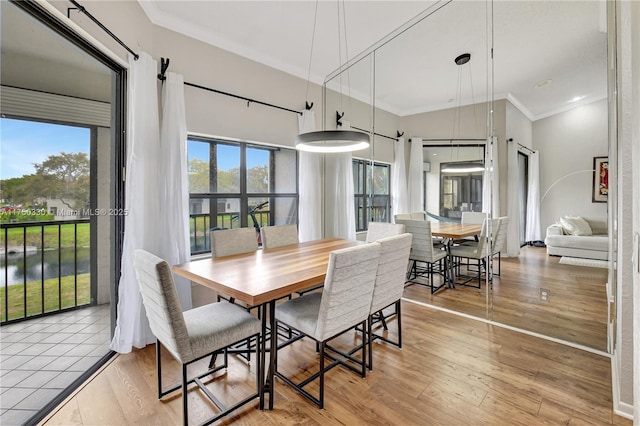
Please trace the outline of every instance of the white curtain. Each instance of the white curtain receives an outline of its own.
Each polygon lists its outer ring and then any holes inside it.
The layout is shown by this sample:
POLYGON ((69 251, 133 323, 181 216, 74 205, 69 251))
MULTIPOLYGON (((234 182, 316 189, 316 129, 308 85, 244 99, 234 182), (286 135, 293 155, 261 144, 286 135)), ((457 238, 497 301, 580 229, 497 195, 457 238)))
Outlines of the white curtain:
MULTIPOLYGON (((160 220, 158 232, 161 237, 161 244, 157 255, 167 261, 170 266, 187 262, 190 257, 189 206, 189 193, 187 163, 187 132, 184 93, 184 81, 182 75, 168 72, 162 88, 162 118, 160 130, 160 165, 161 177, 164 191, 159 212, 160 220)), ((174 276, 177 292, 183 310, 191 309, 192 305, 190 281, 182 277, 174 276)))
POLYGON ((507 192, 507 214, 509 221, 507 231, 507 251, 506 255, 510 257, 515 257, 519 256, 520 248, 520 216, 519 193, 518 162, 518 150, 516 142, 507 142, 507 181, 508 185, 507 192))
POLYGON ((326 154, 325 159, 326 171, 325 175, 326 181, 326 190, 325 194, 326 202, 326 211, 325 232, 326 236, 349 239, 356 239, 356 233, 352 157, 351 153, 341 153, 339 154, 326 154))
POLYGON ((424 168, 422 138, 411 138, 410 160, 410 164, 408 182, 409 207, 411 212, 420 212, 425 210, 424 203, 423 167, 424 168))
POLYGON ((542 240, 542 236, 540 224, 540 192, 539 169, 539 151, 535 151, 529 154, 528 161, 528 184, 527 203, 526 240, 524 240, 529 242, 542 240))
POLYGON ((148 54, 141 52, 137 61, 129 54, 128 92, 125 200, 125 207, 128 211, 125 221, 125 228, 119 290, 117 322, 111 349, 121 353, 129 353, 133 347, 141 348, 155 341, 147 321, 133 266, 132 254, 135 249, 142 248, 154 253, 159 252, 159 212, 164 207, 160 204, 162 184, 159 174, 159 134, 157 88, 157 62, 148 54))
POLYGON ((405 155, 405 140, 401 136, 394 144, 394 156, 393 175, 391 184, 392 186, 392 217, 400 213, 410 213, 409 206, 409 202, 407 190, 407 179, 405 155))
POLYGON ((492 217, 500 217, 499 168, 499 163, 497 138, 491 136, 487 141, 485 148, 485 170, 483 178, 483 199, 482 212, 493 214, 492 217))
MULTIPOLYGON (((323 177, 322 168, 322 154, 303 151, 299 151, 299 192, 298 223, 299 240, 302 242, 316 240, 322 238, 322 181, 323 177)), ((312 111, 304 110, 299 118, 299 134, 316 130, 315 115, 312 111)))

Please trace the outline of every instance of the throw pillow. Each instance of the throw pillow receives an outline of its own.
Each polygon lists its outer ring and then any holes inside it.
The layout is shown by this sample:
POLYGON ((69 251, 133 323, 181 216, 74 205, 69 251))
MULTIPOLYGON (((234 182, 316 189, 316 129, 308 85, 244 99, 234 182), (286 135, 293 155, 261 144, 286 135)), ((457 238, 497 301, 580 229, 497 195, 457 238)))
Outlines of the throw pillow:
POLYGON ((564 217, 560 219, 563 228, 566 234, 577 236, 587 236, 592 235, 592 230, 588 222, 579 216, 574 217, 564 217))

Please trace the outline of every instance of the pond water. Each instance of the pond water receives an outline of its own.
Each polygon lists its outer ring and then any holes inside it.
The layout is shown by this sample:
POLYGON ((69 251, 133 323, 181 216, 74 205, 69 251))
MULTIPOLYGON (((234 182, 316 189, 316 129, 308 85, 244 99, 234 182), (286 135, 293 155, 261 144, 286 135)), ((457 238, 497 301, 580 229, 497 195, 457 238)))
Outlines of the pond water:
MULTIPOLYGON (((8 281, 8 285, 23 284, 26 270, 26 281, 40 281, 44 274, 44 279, 57 278, 59 275, 63 277, 68 276, 72 276, 76 274, 74 254, 74 248, 60 250, 60 259, 59 259, 57 250, 45 251, 46 252, 37 251, 31 254, 27 254, 26 258, 22 255, 8 255, 6 265, 4 261, 4 255, 0 261, 0 287, 4 287, 8 281)), ((77 248, 77 274, 90 273, 90 248, 77 248)))

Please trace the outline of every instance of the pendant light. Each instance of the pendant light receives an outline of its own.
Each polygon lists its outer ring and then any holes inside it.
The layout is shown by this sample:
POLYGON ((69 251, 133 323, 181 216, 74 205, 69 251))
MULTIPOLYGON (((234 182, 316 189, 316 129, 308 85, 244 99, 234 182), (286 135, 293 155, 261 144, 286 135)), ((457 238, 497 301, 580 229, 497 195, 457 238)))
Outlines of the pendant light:
MULTIPOLYGON (((334 130, 325 130, 308 132, 299 134, 295 140, 295 147, 299 150, 320 153, 341 153, 355 151, 368 148, 370 144, 370 139, 369 134, 359 131, 348 129, 338 129, 334 130)), ((316 0, 309 66, 309 71, 307 83, 307 98, 308 96, 310 78, 311 64, 317 17, 318 0, 316 0)), ((340 67, 340 76, 342 67, 340 41, 340 26, 338 23, 338 48, 340 67)), ((346 44, 346 17, 343 12, 343 20, 345 28, 344 35, 346 44)), ((338 1, 338 22, 340 21, 339 0, 338 1)), ((340 86, 340 95, 342 98, 342 83, 340 86)), ((343 4, 343 10, 344 12, 344 0, 342 0, 343 4)))

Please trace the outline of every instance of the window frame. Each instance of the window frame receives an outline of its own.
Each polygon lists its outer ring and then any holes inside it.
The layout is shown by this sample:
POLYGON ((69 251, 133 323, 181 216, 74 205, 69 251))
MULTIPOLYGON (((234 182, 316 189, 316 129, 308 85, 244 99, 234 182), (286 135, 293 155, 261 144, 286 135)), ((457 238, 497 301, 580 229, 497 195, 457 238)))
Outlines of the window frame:
MULTIPOLYGON (((296 213, 295 224, 299 222, 297 215, 299 204, 299 184, 298 180, 299 166, 299 158, 298 151, 292 148, 283 147, 219 138, 188 135, 187 142, 209 143, 209 192, 195 193, 189 192, 189 201, 196 199, 208 200, 209 204, 209 224, 217 223, 218 209, 218 199, 238 199, 240 204, 239 221, 239 227, 249 227, 254 225, 249 223, 249 200, 257 198, 263 198, 268 199, 270 204, 268 225, 273 226, 275 222, 275 199, 280 198, 294 199, 296 207, 296 213), (240 150, 240 172, 239 192, 217 192, 218 152, 217 145, 237 146, 240 150), (247 148, 256 149, 261 149, 269 151, 269 176, 268 191, 259 193, 247 192, 247 148), (289 192, 275 192, 276 165, 275 152, 283 149, 289 150, 295 153, 295 193, 289 192)), ((205 245, 205 249, 192 251, 191 256, 209 252, 210 248, 205 245)), ((190 212, 189 221, 193 219, 190 212)))
POLYGON ((354 158, 352 160, 352 170, 356 164, 363 174, 357 177, 354 174, 354 206, 355 212, 356 232, 361 232, 367 230, 372 217, 373 200, 378 197, 386 198, 386 222, 390 223, 391 205, 391 164, 354 158), (373 186, 373 173, 375 167, 381 167, 387 169, 387 194, 375 194, 369 186, 373 186), (363 205, 363 224, 359 220, 359 206, 363 205), (356 183, 362 183, 362 192, 359 192, 356 183), (367 179, 367 174, 370 169, 371 173, 371 179, 367 179))

